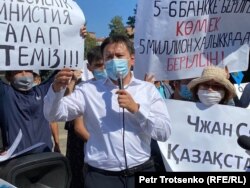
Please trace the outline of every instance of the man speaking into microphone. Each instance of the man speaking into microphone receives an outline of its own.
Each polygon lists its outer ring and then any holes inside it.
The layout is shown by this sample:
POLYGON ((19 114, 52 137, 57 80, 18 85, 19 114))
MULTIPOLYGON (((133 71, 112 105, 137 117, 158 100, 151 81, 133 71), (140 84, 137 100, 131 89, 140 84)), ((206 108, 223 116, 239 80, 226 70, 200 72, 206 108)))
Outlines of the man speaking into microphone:
POLYGON ((150 156, 151 152, 150 146, 151 138, 160 141, 165 141, 169 138, 171 131, 169 114, 164 100, 154 85, 148 82, 136 79, 133 75, 130 70, 134 63, 134 51, 133 44, 128 37, 121 35, 115 35, 105 39, 101 45, 101 49, 108 78, 92 81, 86 83, 78 84, 72 94, 68 96, 63 96, 64 90, 72 76, 72 72, 67 68, 63 69, 57 74, 54 82, 48 92, 44 100, 45 117, 50 121, 69 121, 81 115, 84 116, 86 126, 90 135, 89 139, 85 146, 85 160, 87 167, 87 171, 85 175, 85 188, 100 188, 104 187, 131 188, 135 187, 135 172, 155 171, 153 162, 150 156))

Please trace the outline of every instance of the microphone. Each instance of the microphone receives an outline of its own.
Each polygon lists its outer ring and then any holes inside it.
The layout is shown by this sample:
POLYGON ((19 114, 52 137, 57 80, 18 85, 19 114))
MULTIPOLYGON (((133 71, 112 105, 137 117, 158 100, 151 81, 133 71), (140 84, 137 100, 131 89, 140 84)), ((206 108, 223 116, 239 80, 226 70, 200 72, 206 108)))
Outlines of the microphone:
POLYGON ((237 142, 239 145, 241 147, 246 150, 250 150, 250 137, 245 135, 242 135, 238 137, 237 142))
POLYGON ((117 80, 120 91, 122 89, 124 89, 123 86, 123 77, 121 72, 118 72, 117 75, 117 80))
MULTIPOLYGON (((123 152, 125 161, 125 165, 126 169, 128 169, 127 158, 125 146, 125 116, 124 107, 122 107, 122 128, 123 126, 122 133, 122 138, 123 152)), ((122 72, 118 71, 120 72, 117 72, 117 79, 118 85, 120 90, 123 90, 124 88, 123 83, 123 79, 122 72)), ((128 183, 126 182, 125 182, 126 184, 128 183)), ((126 179, 125 181, 127 181, 126 179)))
MULTIPOLYGON (((119 88, 119 90, 123 90, 124 88, 123 83, 123 79, 122 72, 119 71, 117 74, 117 80, 119 88)), ((123 120, 124 118, 124 107, 123 109, 123 120)))

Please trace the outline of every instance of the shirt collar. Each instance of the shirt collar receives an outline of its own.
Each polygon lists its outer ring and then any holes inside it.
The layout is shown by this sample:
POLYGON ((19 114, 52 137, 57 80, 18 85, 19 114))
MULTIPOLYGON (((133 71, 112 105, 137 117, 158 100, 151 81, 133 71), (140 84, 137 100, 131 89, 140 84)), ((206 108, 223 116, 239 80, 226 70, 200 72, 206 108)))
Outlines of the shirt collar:
MULTIPOLYGON (((139 82, 139 80, 135 78, 132 72, 131 73, 131 79, 129 83, 129 84, 124 86, 125 89, 131 86, 133 86, 139 84, 138 80, 139 82)), ((117 86, 112 82, 110 78, 107 78, 102 80, 102 84, 106 85, 104 84, 106 84, 118 87, 119 86, 117 86)))

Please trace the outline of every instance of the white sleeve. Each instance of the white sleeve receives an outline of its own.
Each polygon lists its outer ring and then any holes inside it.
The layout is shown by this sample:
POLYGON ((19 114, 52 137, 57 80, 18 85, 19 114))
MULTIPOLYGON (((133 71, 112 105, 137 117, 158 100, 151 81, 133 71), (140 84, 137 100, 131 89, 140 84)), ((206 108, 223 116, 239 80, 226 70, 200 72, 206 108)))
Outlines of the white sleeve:
POLYGON ((135 115, 137 119, 137 120, 144 131, 154 139, 160 141, 166 141, 169 137, 171 133, 171 123, 170 118, 166 104, 164 100, 160 95, 158 91, 155 88, 155 91, 150 93, 152 93, 152 99, 151 103, 147 105, 143 104, 142 106, 140 103, 140 107, 139 110, 135 115))
POLYGON ((61 92, 54 92, 52 88, 52 86, 50 86, 50 87, 47 94, 44 99, 44 104, 43 109, 45 118, 50 122, 53 121, 69 121, 74 119, 78 116, 83 113, 84 101, 83 96, 80 90, 79 89, 75 89, 70 95, 66 96, 64 96, 65 89, 60 91, 61 92))

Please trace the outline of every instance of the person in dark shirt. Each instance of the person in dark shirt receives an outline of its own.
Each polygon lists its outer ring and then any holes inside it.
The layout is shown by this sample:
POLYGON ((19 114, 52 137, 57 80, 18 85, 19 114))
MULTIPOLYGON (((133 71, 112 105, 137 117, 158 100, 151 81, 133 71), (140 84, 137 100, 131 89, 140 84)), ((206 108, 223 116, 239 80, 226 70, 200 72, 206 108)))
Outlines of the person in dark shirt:
POLYGON ((44 82, 39 85, 33 87, 33 72, 34 71, 29 70, 18 71, 7 71, 5 76, 9 83, 5 83, 0 80, 0 126, 2 131, 5 148, 8 149, 12 145, 16 138, 20 130, 22 131, 22 136, 21 140, 16 149, 14 153, 17 153, 38 143, 42 143, 44 144, 32 151, 35 153, 40 152, 52 151, 51 150, 53 146, 51 136, 51 130, 48 122, 45 118, 43 112, 43 99, 49 88, 54 79, 54 74, 44 82))
MULTIPOLYGON (((48 121, 44 118, 43 103, 44 98, 50 86, 54 80, 55 74, 59 71, 54 71, 54 73, 45 81, 38 85, 34 86, 34 77, 33 70, 19 70, 17 71, 6 71, 6 75, 5 75, 7 82, 0 81, 0 125, 4 148, 7 149, 12 145, 16 138, 20 130, 22 131, 22 138, 15 151, 14 154, 26 149, 36 144, 41 143, 42 145, 37 148, 32 150, 33 153, 46 152, 52 151, 53 144, 52 139, 52 134, 50 125, 48 121)), ((80 29, 80 34, 84 39, 87 34, 86 26, 82 26, 80 29)), ((34 74, 36 71, 34 69, 34 74)), ((1 151, 1 153, 6 151, 1 151)))
MULTIPOLYGON (((59 127, 58 122, 50 122, 50 126, 52 134, 52 137, 54 142, 54 146, 53 151, 56 152, 61 153, 60 145, 59 140, 59 127)), ((33 82, 33 86, 37 86, 37 85, 41 84, 42 80, 40 73, 40 71, 38 70, 33 70, 33 78, 34 78, 33 82)))

